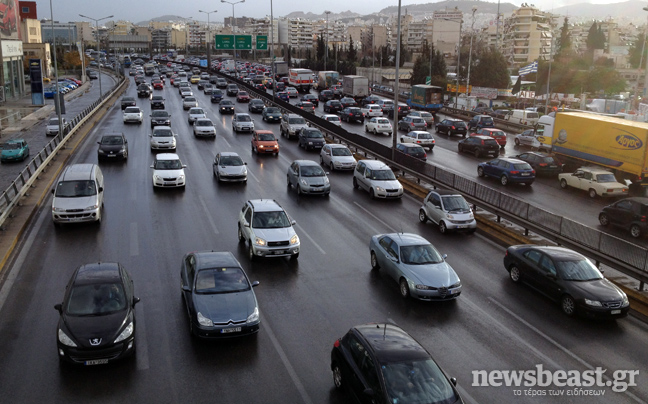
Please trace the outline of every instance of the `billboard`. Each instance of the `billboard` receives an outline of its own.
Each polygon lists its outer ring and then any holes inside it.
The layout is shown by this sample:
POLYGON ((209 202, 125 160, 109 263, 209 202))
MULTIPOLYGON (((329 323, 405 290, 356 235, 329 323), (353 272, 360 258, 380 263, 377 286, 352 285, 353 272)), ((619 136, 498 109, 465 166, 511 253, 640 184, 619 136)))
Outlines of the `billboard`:
POLYGON ((5 39, 12 38, 16 39, 20 37, 18 29, 19 26, 18 21, 18 0, 0 0, 0 38, 5 39))

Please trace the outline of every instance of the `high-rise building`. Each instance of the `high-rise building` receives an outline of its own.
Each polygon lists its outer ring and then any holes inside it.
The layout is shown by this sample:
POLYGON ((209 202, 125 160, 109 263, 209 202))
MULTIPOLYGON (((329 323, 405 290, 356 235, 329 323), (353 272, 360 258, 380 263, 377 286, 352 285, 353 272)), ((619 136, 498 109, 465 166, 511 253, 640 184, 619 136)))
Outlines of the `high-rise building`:
POLYGON ((503 26, 503 42, 501 51, 511 66, 519 67, 540 59, 549 60, 551 56, 551 45, 553 36, 552 19, 552 15, 547 12, 543 12, 533 6, 534 5, 525 5, 514 11, 509 18, 505 19, 503 26))

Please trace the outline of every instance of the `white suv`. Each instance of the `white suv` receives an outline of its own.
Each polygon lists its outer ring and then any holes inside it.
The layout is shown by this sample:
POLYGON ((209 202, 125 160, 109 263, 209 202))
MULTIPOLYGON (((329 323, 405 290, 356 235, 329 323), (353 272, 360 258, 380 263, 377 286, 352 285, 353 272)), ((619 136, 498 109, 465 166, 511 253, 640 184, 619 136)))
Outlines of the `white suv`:
POLYGON ((353 188, 361 188, 367 190, 372 198, 402 198, 404 190, 402 185, 396 178, 391 168, 384 163, 377 160, 359 160, 354 171, 353 184, 353 188))
POLYGON ((238 225, 238 235, 239 243, 247 243, 249 260, 253 260, 258 257, 289 257, 297 260, 300 250, 300 240, 293 227, 296 223, 275 200, 265 199, 247 200, 239 214, 238 225))

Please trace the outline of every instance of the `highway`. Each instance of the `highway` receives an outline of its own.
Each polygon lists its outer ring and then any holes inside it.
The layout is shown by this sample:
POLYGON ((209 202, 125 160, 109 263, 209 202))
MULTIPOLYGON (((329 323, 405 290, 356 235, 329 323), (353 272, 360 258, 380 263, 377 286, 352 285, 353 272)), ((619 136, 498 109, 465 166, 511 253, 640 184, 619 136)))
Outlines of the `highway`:
MULTIPOLYGON (((202 92, 194 92, 217 128, 217 140, 194 139, 177 91, 168 82, 163 94, 178 138, 177 152, 186 166, 186 191, 166 189, 153 192, 150 165, 153 157, 148 144, 150 106, 147 99, 137 99, 147 118, 142 125, 123 125, 119 102, 111 108, 100 125, 95 126, 71 163, 97 163, 96 140, 103 132, 121 130, 129 140, 129 161, 100 163, 105 177, 105 215, 101 226, 88 225, 53 227, 48 196, 3 272, 0 293, 0 392, 18 402, 92 403, 184 403, 348 403, 348 397, 334 389, 329 363, 332 344, 353 325, 369 322, 394 322, 406 330, 425 346, 448 374, 455 378, 466 403, 637 403, 648 402, 646 324, 631 316, 612 323, 565 317, 558 306, 526 286, 512 284, 502 263, 504 249, 486 234, 442 236, 433 226, 419 223, 417 214, 420 202, 408 196, 399 201, 374 200, 351 186, 351 173, 331 172, 331 198, 298 196, 286 187, 286 172, 293 159, 319 160, 318 152, 304 152, 295 142, 280 138, 280 157, 254 155, 250 149, 250 134, 233 134, 230 115, 222 116, 202 92), (62 299, 66 283, 77 265, 97 261, 119 261, 133 275, 137 297, 136 358, 112 365, 88 368, 59 367, 56 346, 57 312, 52 307, 62 299), (255 290, 261 310, 261 329, 257 337, 227 341, 197 341, 191 337, 180 293, 180 260, 187 251, 211 250, 233 252, 252 279, 261 282, 255 290), (456 301, 436 303, 402 300, 395 283, 370 268, 368 242, 373 234, 402 231, 421 234, 446 255, 463 282, 463 293, 456 301), (237 242, 237 216, 246 199, 275 198, 295 220, 302 247, 298 261, 272 259, 249 262, 244 248, 237 242), (603 387, 581 387, 598 395, 571 397, 576 388, 540 387, 475 386, 473 371, 535 370, 537 365, 549 370, 583 371, 604 368, 603 387), (218 184, 213 177, 211 163, 217 151, 237 151, 248 164, 248 184, 218 184), (611 379, 616 370, 640 370, 636 383, 624 392, 613 392, 611 379), (564 391, 562 396, 549 396, 554 389, 564 391)), ((527 197, 574 210, 577 203, 603 204, 539 181, 530 188, 511 188, 527 197)), ((450 162, 462 172, 474 174, 476 158, 456 155, 456 140, 437 137, 437 145, 429 160, 450 162)), ((278 124, 266 124, 255 114, 256 128, 278 131, 278 124)), ((237 104, 237 112, 247 112, 247 104, 237 104)), ((136 95, 133 84, 126 94, 136 95)), ((507 146, 506 154, 515 152, 507 146)))

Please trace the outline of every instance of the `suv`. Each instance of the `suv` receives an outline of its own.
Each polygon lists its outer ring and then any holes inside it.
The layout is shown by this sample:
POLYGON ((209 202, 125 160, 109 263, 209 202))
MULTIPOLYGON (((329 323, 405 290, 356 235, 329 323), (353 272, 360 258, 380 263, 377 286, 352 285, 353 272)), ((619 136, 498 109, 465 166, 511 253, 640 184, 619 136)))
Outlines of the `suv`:
POLYGON ((281 135, 290 138, 298 136, 300 131, 304 128, 309 127, 305 119, 299 115, 295 114, 284 114, 281 119, 280 130, 281 135))
POLYGON ((648 230, 648 222, 646 222, 646 216, 648 216, 648 198, 644 197, 631 197, 616 202, 603 208, 599 216, 599 221, 602 226, 612 225, 629 230, 632 237, 638 238, 645 234, 648 230))
POLYGON ((249 257, 251 261, 259 257, 289 257, 297 260, 300 250, 300 240, 293 227, 296 223, 275 200, 265 199, 247 200, 239 214, 238 225, 238 242, 247 244, 249 257))
POLYGON ((391 168, 381 161, 375 160, 359 160, 354 171, 353 184, 354 189, 361 188, 367 190, 372 198, 401 198, 403 195, 403 186, 396 178, 391 168))
POLYGON ((299 142, 299 147, 302 147, 307 150, 310 149, 321 149, 326 142, 324 137, 320 130, 316 128, 312 128, 308 127, 303 129, 299 132, 298 138, 299 142))
POLYGON ((443 235, 449 231, 465 232, 474 233, 477 228, 477 223, 474 217, 473 211, 462 195, 453 191, 436 189, 429 192, 425 198, 419 212, 419 218, 420 222, 425 223, 429 220, 439 226, 439 230, 443 235))
POLYGON ((494 122, 492 117, 488 115, 475 115, 468 123, 468 130, 473 130, 480 129, 486 127, 494 127, 494 122))
POLYGON ((458 143, 458 151, 463 152, 474 153, 475 157, 479 157, 483 155, 489 155, 495 157, 499 156, 499 150, 500 148, 496 140, 488 136, 474 136, 462 139, 458 143))

